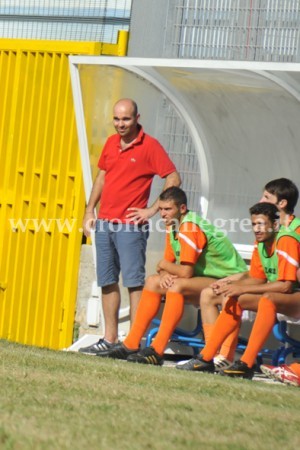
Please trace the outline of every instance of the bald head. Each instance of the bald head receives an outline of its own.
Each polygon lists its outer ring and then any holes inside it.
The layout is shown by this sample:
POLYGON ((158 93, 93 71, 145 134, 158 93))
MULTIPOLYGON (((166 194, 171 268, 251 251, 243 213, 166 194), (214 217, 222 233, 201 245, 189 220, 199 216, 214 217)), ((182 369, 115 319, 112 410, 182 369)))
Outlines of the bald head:
POLYGON ((121 107, 121 108, 125 108, 126 110, 131 112, 132 116, 136 117, 138 114, 138 107, 135 101, 131 99, 127 98, 123 98, 125 99, 121 99, 116 102, 113 109, 121 107))

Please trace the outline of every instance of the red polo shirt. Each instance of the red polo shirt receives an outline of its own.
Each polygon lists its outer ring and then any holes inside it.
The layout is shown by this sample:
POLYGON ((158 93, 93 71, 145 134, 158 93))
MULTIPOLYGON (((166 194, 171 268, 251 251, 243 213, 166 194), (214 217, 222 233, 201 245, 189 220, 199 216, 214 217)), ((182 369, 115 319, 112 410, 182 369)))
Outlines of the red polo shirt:
POLYGON ((126 217, 129 207, 146 208, 149 197, 153 176, 158 175, 162 178, 177 170, 174 165, 161 145, 156 139, 144 133, 143 129, 141 128, 137 137, 130 147, 121 150, 120 137, 117 133, 107 139, 98 163, 99 169, 106 171, 105 180, 100 202, 100 207, 98 217, 102 219, 112 220, 116 219, 124 223, 129 221, 126 217))

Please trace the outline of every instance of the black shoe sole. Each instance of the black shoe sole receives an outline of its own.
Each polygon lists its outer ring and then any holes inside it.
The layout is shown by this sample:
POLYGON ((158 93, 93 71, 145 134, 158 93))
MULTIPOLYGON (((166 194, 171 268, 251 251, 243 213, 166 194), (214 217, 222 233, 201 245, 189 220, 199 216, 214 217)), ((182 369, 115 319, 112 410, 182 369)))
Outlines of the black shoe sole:
POLYGON ((152 366, 160 367, 162 366, 164 362, 163 360, 158 362, 157 364, 151 363, 145 360, 141 360, 128 358, 127 359, 128 362, 142 364, 152 366))
POLYGON ((233 378, 238 378, 247 379, 251 380, 253 378, 254 374, 249 374, 243 373, 237 374, 239 373, 227 373, 223 371, 219 372, 221 376, 227 376, 233 378))

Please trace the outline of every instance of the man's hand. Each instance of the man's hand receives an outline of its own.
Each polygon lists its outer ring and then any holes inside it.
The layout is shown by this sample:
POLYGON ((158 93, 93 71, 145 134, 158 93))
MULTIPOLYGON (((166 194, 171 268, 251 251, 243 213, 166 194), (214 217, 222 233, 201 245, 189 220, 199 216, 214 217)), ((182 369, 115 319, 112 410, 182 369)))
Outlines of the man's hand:
POLYGON ((86 211, 86 212, 83 219, 83 231, 85 236, 88 237, 90 236, 90 232, 95 229, 96 225, 96 221, 97 219, 94 211, 86 211))
POLYGON ((217 283, 214 283, 215 287, 212 287, 215 294, 218 295, 222 295, 228 297, 233 297, 238 296, 246 292, 247 292, 247 286, 243 286, 238 284, 232 284, 231 282, 227 282, 229 283, 217 285, 217 283))
POLYGON ((169 274, 164 272, 161 276, 160 274, 160 279, 159 284, 161 288, 166 289, 170 288, 174 283, 174 282, 177 277, 177 276, 169 274))
POLYGON ((235 282, 238 282, 242 280, 249 279, 249 272, 247 271, 248 272, 243 272, 234 274, 221 279, 219 279, 212 283, 211 286, 212 289, 216 289, 220 287, 221 286, 235 282))
POLYGON ((132 221, 137 224, 143 223, 148 221, 148 219, 152 217, 156 212, 157 211, 152 211, 152 208, 143 208, 145 209, 132 207, 133 208, 128 208, 128 211, 130 211, 126 216, 126 218, 130 219, 132 221))
POLYGON ((231 280, 228 278, 225 278, 217 280, 210 285, 210 286, 216 294, 216 291, 220 289, 223 286, 231 283, 231 280))

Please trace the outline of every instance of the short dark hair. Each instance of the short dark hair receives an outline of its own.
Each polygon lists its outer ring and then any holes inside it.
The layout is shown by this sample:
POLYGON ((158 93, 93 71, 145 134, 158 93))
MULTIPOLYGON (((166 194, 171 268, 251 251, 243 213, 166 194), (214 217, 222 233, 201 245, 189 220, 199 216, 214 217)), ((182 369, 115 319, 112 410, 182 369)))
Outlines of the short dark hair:
POLYGON ((137 103, 133 100, 131 98, 132 103, 134 116, 137 116, 138 114, 138 108, 137 103))
POLYGON ((181 204, 187 205, 187 197, 184 191, 180 188, 175 186, 171 186, 162 192, 159 197, 159 200, 164 201, 166 201, 173 200, 177 206, 183 205, 181 204))
POLYGON ((275 179, 268 182, 265 186, 264 190, 268 191, 271 194, 276 196, 279 202, 284 199, 287 200, 287 205, 284 211, 288 213, 293 213, 299 197, 299 192, 297 186, 290 180, 286 178, 278 178, 280 179, 275 179))
POLYGON ((264 215, 268 217, 273 223, 277 220, 279 219, 279 212, 277 207, 273 204, 266 202, 259 202, 261 203, 257 203, 254 205, 249 209, 250 215, 264 215))

